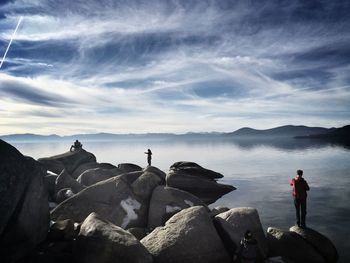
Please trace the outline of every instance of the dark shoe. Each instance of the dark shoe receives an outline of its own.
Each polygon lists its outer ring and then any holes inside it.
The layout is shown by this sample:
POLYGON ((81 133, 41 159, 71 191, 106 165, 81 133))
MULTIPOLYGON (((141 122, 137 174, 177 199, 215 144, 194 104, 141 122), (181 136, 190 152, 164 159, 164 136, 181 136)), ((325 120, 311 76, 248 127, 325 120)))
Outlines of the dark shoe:
POLYGON ((300 227, 305 229, 307 227, 305 226, 307 225, 303 224, 301 225, 300 226, 300 227))

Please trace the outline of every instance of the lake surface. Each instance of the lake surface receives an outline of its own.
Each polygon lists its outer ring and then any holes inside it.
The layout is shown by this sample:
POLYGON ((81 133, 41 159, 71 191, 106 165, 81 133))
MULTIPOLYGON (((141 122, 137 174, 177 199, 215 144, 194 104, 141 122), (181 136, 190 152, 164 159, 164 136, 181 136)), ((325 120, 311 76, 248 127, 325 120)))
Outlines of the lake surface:
MULTIPOLYGON (((153 153, 152 164, 165 171, 176 161, 194 161, 206 168, 214 170, 221 173, 225 176, 221 182, 234 185, 237 189, 218 200, 213 206, 222 205, 230 208, 245 206, 250 206, 258 209, 261 221, 265 230, 269 225, 286 230, 295 223, 295 212, 291 195, 290 179, 294 177, 297 169, 304 169, 304 176, 311 188, 308 198, 308 204, 307 225, 312 228, 324 234, 334 242, 340 255, 340 262, 350 262, 350 150, 340 146, 328 144, 319 144, 313 141, 292 140, 288 141, 221 141, 217 140, 210 141, 130 141, 108 142, 83 142, 83 148, 95 154, 98 162, 108 162, 114 164, 130 162, 143 166, 147 165, 145 152, 149 147, 153 153)), ((11 143, 24 154, 37 158, 59 154, 69 150, 71 142, 50 142, 38 143, 11 143)))

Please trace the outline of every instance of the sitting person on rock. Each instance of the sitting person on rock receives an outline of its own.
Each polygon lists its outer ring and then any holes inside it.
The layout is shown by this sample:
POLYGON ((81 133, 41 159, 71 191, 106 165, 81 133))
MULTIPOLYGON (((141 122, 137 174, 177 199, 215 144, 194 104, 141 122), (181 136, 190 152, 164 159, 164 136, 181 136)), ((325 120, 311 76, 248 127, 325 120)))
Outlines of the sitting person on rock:
POLYGON ((251 230, 247 230, 243 238, 240 243, 240 246, 234 256, 234 262, 237 263, 248 263, 265 262, 265 257, 264 253, 260 247, 257 240, 255 239, 250 231, 251 230))
POLYGON ((303 175, 303 171, 301 170, 297 170, 297 176, 290 181, 290 185, 293 187, 293 191, 294 203, 296 211, 296 216, 297 222, 296 222, 299 227, 305 228, 306 226, 306 205, 307 193, 310 189, 308 184, 304 178, 302 177, 303 175), (301 215, 300 217, 300 213, 301 211, 301 215))
POLYGON ((77 139, 71 147, 70 148, 71 153, 73 151, 82 149, 82 146, 81 141, 80 143, 77 139))
POLYGON ((149 148, 148 151, 143 153, 147 154, 147 158, 148 166, 151 166, 152 154, 151 150, 149 148))

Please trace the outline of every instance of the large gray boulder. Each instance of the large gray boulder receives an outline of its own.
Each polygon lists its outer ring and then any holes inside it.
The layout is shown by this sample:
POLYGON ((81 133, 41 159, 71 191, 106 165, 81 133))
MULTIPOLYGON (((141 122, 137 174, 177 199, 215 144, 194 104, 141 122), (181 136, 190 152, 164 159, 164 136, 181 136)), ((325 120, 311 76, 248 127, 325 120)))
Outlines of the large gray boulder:
POLYGON ((86 188, 77 194, 60 203, 56 208, 51 211, 51 217, 54 221, 58 220, 71 219, 76 222, 82 222, 90 213, 95 212, 99 214, 104 219, 124 228, 135 227, 144 227, 146 226, 144 222, 147 221, 147 216, 148 204, 144 204, 133 192, 129 184, 117 176, 95 184, 86 188))
POLYGON ((120 169, 116 168, 110 169, 97 168, 93 168, 85 171, 77 178, 77 182, 85 186, 89 186, 101 181, 108 179, 121 174, 123 173, 120 169))
POLYGON ((156 186, 160 185, 161 181, 161 178, 157 175, 153 173, 149 172, 143 172, 141 176, 136 179, 131 185, 133 191, 138 197, 142 199, 146 202, 148 202, 151 197, 153 191, 156 186))
POLYGON ((84 189, 85 187, 78 182, 76 180, 72 178, 70 174, 64 169, 58 176, 56 179, 55 186, 55 190, 56 194, 62 189, 66 188, 70 188, 73 192, 73 193, 77 193, 84 189))
POLYGON ((321 254, 324 258, 326 262, 333 263, 337 262, 339 257, 338 254, 337 250, 333 243, 325 236, 318 232, 310 228, 301 228, 297 226, 292 226, 289 230, 296 233, 301 236, 304 240, 313 246, 319 254, 321 254))
POLYGON ((221 218, 225 220, 231 224, 233 228, 227 230, 229 234, 236 244, 239 244, 241 239, 243 238, 246 231, 250 230, 253 235, 257 240, 260 247, 266 255, 268 251, 267 241, 262 226, 259 216, 258 212, 255 208, 247 207, 242 207, 238 208, 234 208, 222 213, 217 215, 216 218, 221 218))
POLYGON ((222 196, 236 189, 236 188, 230 185, 221 184, 216 182, 215 178, 220 178, 223 176, 218 173, 204 168, 195 163, 189 162, 177 162, 170 167, 170 170, 166 177, 166 185, 172 187, 180 189, 189 192, 193 194, 202 200, 207 204, 213 203, 222 196))
POLYGON ((94 263, 98 262, 109 263, 115 262, 122 263, 149 263, 153 262, 152 257, 145 247, 129 232, 103 219, 95 213, 91 213, 84 221, 81 227, 77 240, 77 245, 75 251, 75 257, 79 262, 86 263, 94 263))
POLYGON ((226 251, 222 242, 216 231, 211 218, 205 207, 201 206, 195 206, 183 210, 175 215, 167 221, 165 226, 156 228, 155 230, 141 240, 141 242, 153 256, 155 262, 163 263, 173 263, 177 262, 188 263, 212 263, 216 262, 227 263, 232 262, 232 259, 226 251))
POLYGON ((158 168, 154 166, 148 166, 142 170, 145 172, 150 172, 155 174, 161 178, 162 180, 162 184, 165 184, 166 177, 166 173, 158 168))
POLYGON ((96 168, 107 169, 112 169, 117 168, 117 167, 109 163, 88 162, 87 162, 80 165, 76 168, 72 174, 72 177, 76 179, 84 172, 87 170, 96 168))
POLYGON ((4 141, 0 140, 0 235, 0 253, 2 262, 12 262, 22 257, 32 249, 39 243, 45 239, 49 226, 48 190, 46 188, 44 180, 46 173, 45 169, 36 161, 29 157, 25 157, 15 148, 4 141))
POLYGON ((127 173, 132 172, 139 171, 143 170, 141 169, 143 168, 135 164, 129 163, 121 163, 117 165, 118 169, 122 171, 123 173, 127 173))
POLYGON ((70 152, 70 151, 59 155, 43 158, 38 159, 39 162, 43 164, 46 169, 53 172, 57 174, 60 174, 64 168, 70 174, 72 174, 76 168, 85 163, 94 162, 96 162, 96 158, 92 153, 88 152, 83 149, 79 149, 81 150, 77 150, 70 152))
POLYGON ((269 256, 280 256, 288 258, 294 262, 307 263, 324 263, 326 262, 320 254, 308 243, 299 235, 295 232, 285 231, 275 228, 269 227, 267 231, 267 240, 269 248, 269 256))
POLYGON ((163 226, 167 220, 175 214, 184 209, 193 206, 203 206, 207 208, 205 203, 195 196, 189 193, 175 188, 163 186, 160 185, 155 188, 152 194, 149 207, 148 220, 148 228, 153 229, 159 226, 163 226))

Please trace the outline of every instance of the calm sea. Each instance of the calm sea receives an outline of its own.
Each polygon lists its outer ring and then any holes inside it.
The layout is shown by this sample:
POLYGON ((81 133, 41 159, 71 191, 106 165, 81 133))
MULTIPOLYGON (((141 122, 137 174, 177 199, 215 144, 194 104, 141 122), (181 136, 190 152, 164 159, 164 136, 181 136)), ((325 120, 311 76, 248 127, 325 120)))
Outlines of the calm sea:
MULTIPOLYGON (((334 242, 340 255, 340 262, 350 262, 350 150, 344 147, 330 144, 319 144, 315 142, 295 140, 285 141, 211 141, 197 140, 199 141, 125 141, 103 142, 83 142, 83 147, 94 154, 99 162, 108 162, 114 164, 129 162, 145 167, 147 157, 144 153, 149 147, 153 153, 153 164, 166 172, 175 161, 194 161, 206 168, 214 170, 221 173, 225 176, 221 182, 234 185, 237 189, 218 200, 213 206, 220 205, 231 207, 250 206, 258 209, 263 226, 266 230, 270 225, 286 230, 296 222, 289 181, 294 176, 297 169, 302 169, 311 189, 309 193, 308 204, 307 225, 312 228, 324 234, 334 242)), ((71 142, 54 142, 37 143, 13 143, 23 154, 38 158, 62 153, 70 149, 71 142)))

